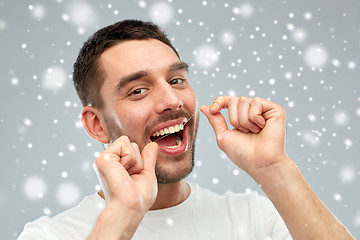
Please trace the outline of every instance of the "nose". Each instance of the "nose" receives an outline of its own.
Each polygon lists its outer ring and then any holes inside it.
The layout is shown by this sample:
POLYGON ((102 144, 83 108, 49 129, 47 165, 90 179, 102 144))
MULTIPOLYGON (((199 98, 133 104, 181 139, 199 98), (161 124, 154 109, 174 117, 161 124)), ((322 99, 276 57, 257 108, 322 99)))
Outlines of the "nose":
POLYGON ((158 113, 162 113, 170 110, 174 111, 178 110, 183 107, 183 102, 180 97, 176 89, 175 89, 165 82, 165 83, 160 86, 158 86, 157 90, 155 93, 156 100, 155 105, 155 111, 158 113))

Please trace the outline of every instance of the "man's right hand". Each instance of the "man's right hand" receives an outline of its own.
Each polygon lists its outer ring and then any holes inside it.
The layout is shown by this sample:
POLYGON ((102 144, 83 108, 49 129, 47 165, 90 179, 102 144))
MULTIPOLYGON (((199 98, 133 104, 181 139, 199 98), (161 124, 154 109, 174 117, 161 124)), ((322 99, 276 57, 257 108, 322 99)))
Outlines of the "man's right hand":
POLYGON ((112 232, 113 236, 106 235, 107 239, 131 239, 138 225, 145 214, 153 204, 157 195, 157 182, 155 174, 155 167, 158 145, 152 142, 146 145, 141 153, 137 144, 130 142, 127 136, 122 136, 101 153, 99 157, 95 160, 94 167, 99 178, 101 186, 103 190, 107 204, 103 212, 99 215, 98 219, 89 239, 98 239, 99 236, 104 237, 103 233, 108 234, 112 232))

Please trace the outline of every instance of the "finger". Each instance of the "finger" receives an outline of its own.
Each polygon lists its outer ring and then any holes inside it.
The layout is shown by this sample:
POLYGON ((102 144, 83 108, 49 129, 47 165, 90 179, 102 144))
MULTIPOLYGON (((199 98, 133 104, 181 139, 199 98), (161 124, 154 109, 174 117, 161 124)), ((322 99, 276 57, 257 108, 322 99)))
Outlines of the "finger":
POLYGON ((213 114, 220 112, 221 109, 227 108, 229 103, 233 97, 229 96, 222 96, 215 98, 215 99, 212 104, 210 108, 210 112, 213 114))
POLYGON ((243 133, 250 133, 250 130, 241 126, 236 129, 243 133))
POLYGON ((133 149, 134 153, 135 154, 133 159, 130 160, 133 160, 127 163, 128 165, 127 172, 128 170, 129 175, 136 174, 140 173, 143 169, 143 160, 141 157, 140 151, 138 145, 134 142, 132 142, 131 145, 133 149))
POLYGON ((249 119, 254 123, 260 128, 264 128, 266 123, 265 119, 262 114, 263 114, 263 105, 262 103, 264 99, 254 98, 254 100, 251 106, 249 113, 249 119))
POLYGON ((137 144, 131 143, 128 137, 126 136, 122 136, 119 138, 103 152, 108 155, 105 157, 113 161, 118 161, 128 172, 128 174, 139 173, 142 169, 142 161, 140 156, 140 152, 138 147, 137 144), (133 169, 130 171, 128 170, 133 169))
MULTIPOLYGON (((239 120, 239 111, 238 102, 237 98, 230 98, 227 104, 228 114, 230 124, 235 128, 238 129, 242 128, 242 127, 239 120)), ((246 131, 245 128, 244 130, 246 131)))
POLYGON ((280 119, 283 121, 287 120, 286 119, 286 113, 284 109, 279 105, 264 99, 260 99, 262 106, 262 115, 266 121, 272 118, 275 118, 280 119))
POLYGON ((220 140, 221 142, 221 137, 225 132, 229 130, 225 119, 221 113, 219 112, 213 114, 212 112, 211 114, 210 106, 206 105, 200 107, 200 111, 208 118, 208 120, 214 131, 218 141, 220 140))
POLYGON ((140 154, 136 152, 136 150, 133 144, 132 144, 127 136, 122 136, 116 141, 115 146, 119 146, 120 150, 120 162, 125 168, 127 170, 132 167, 136 165, 138 160, 140 160, 136 157, 140 154))
POLYGON ((123 157, 129 154, 132 154, 130 153, 131 149, 131 143, 128 137, 124 135, 120 137, 111 144, 104 152, 108 153, 109 154, 114 154, 118 156, 119 157, 123 157))
POLYGON ((120 157, 113 153, 108 152, 105 150, 100 156, 95 159, 93 166, 96 173, 98 177, 100 184, 105 196, 105 199, 108 201, 113 195, 121 184, 125 184, 130 181, 130 177, 123 165, 120 162, 120 157))
POLYGON ((143 171, 155 173, 155 167, 157 156, 158 148, 158 144, 155 142, 150 142, 152 143, 148 143, 143 149, 141 156, 143 160, 143 171))
POLYGON ((239 110, 239 114, 238 116, 240 124, 243 128, 247 129, 252 132, 255 133, 256 133, 260 132, 260 128, 250 120, 249 116, 249 112, 251 108, 250 102, 251 104, 251 100, 250 98, 242 97, 240 99, 239 97, 239 102, 238 106, 239 110))
POLYGON ((99 173, 103 175, 109 170, 114 167, 114 164, 118 164, 123 166, 122 167, 125 171, 126 164, 121 163, 122 158, 125 156, 131 155, 131 148, 132 148, 129 140, 127 136, 122 136, 100 154, 100 156, 95 159, 95 164, 99 173))

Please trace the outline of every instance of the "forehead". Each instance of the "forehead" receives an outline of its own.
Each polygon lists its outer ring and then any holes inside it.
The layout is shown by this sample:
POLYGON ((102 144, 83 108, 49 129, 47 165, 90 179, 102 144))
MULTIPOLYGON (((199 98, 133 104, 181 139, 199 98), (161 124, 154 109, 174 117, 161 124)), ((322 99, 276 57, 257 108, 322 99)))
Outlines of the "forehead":
POLYGON ((102 67, 108 78, 115 74, 118 78, 134 72, 135 71, 141 71, 145 69, 149 69, 155 71, 163 69, 173 63, 180 61, 174 51, 167 45, 158 40, 152 39, 148 39, 144 40, 131 40, 120 43, 104 51, 100 57, 102 67))

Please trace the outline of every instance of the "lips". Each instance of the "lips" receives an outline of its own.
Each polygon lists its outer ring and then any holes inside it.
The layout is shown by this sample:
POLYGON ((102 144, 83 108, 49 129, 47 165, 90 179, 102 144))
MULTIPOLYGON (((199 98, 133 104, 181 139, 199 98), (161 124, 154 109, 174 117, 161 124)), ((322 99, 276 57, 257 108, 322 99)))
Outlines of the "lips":
POLYGON ((168 134, 172 134, 176 132, 178 132, 184 129, 184 124, 182 123, 178 124, 177 124, 173 126, 166 127, 162 129, 160 129, 160 130, 153 133, 152 137, 160 137, 158 136, 162 137, 168 134))
POLYGON ((155 130, 151 136, 150 140, 158 143, 160 152, 170 155, 175 155, 183 153, 187 150, 188 143, 187 139, 186 128, 184 124, 186 120, 185 118, 182 119, 172 120, 159 125, 155 130))

